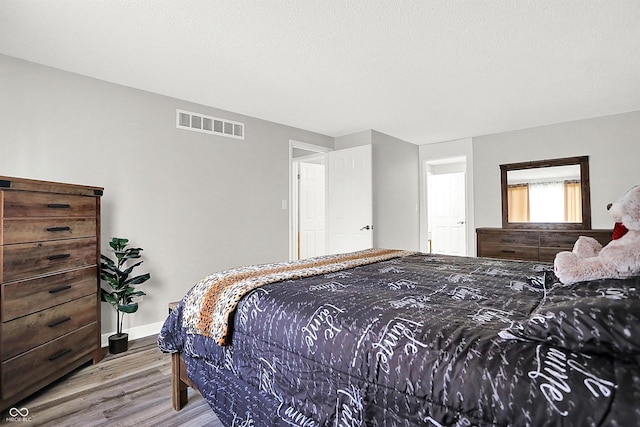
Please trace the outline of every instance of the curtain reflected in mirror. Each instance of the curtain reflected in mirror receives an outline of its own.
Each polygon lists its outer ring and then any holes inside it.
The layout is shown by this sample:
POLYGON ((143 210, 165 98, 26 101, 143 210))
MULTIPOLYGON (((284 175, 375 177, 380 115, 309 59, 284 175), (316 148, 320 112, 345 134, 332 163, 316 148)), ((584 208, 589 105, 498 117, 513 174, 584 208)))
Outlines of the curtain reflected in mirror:
POLYGON ((527 184, 522 184, 518 185, 510 185, 508 188, 508 202, 509 222, 529 222, 530 218, 529 211, 529 190, 527 184))
POLYGON ((581 186, 579 181, 567 181, 564 185, 565 199, 565 217, 563 221, 577 223, 582 221, 582 209, 581 186))

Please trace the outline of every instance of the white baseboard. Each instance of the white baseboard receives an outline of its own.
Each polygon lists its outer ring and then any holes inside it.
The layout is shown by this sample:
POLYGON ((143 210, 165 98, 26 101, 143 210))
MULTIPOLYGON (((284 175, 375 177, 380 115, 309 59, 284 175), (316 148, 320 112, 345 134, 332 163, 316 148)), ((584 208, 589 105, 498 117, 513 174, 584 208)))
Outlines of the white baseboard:
MULTIPOLYGON (((129 341, 150 336, 155 335, 159 333, 164 322, 164 321, 151 324, 144 325, 130 328, 129 330, 125 330, 123 331, 129 334, 129 341)), ((101 347, 108 347, 108 337, 116 333, 114 332, 116 331, 101 335, 101 347)))

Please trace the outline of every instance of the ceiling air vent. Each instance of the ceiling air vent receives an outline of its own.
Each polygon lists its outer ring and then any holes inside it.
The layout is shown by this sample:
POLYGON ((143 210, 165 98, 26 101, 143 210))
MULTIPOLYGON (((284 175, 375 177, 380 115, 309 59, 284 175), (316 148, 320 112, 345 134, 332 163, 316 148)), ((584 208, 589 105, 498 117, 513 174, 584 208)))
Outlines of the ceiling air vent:
POLYGON ((244 123, 237 122, 182 110, 176 110, 176 128, 224 136, 239 139, 244 139, 244 123))

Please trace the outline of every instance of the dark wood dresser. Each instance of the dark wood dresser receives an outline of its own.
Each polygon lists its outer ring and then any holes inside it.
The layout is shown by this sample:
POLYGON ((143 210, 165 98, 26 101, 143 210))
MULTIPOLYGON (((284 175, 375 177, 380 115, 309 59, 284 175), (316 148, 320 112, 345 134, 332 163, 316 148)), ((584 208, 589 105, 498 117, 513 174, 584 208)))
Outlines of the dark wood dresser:
POLYGON ((99 274, 100 234, 100 197, 103 192, 102 188, 24 179, 0 176, 0 411, 7 408, 74 369, 90 361, 96 363, 101 359, 99 274))
POLYGON ((612 230, 559 230, 547 229, 543 230, 525 229, 479 228, 476 230, 477 242, 477 255, 481 257, 549 262, 553 262, 556 254, 562 251, 571 251, 579 236, 589 236, 594 238, 604 246, 611 241, 612 230))

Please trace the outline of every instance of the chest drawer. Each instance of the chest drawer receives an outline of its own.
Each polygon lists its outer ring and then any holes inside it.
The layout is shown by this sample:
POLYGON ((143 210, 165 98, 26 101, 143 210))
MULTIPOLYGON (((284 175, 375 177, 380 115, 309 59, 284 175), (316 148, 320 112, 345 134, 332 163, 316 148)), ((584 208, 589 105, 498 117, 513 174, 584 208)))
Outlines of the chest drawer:
POLYGON ((538 259, 538 234, 535 232, 510 231, 498 230, 500 231, 479 229, 477 233, 478 256, 485 257, 506 259, 523 260, 538 259))
POLYGON ((504 245, 484 245, 479 256, 483 257, 518 260, 538 260, 538 247, 528 246, 504 245))
POLYGON ((4 322, 49 308, 86 295, 95 295, 97 288, 96 282, 97 278, 97 266, 85 268, 34 279, 30 279, 1 285, 2 289, 2 308, 0 321, 4 322))
POLYGON ((58 218, 36 219, 26 219, 5 219, 3 223, 2 244, 10 244, 34 242, 96 236, 96 218, 58 218))
POLYGON ((18 356, 2 362, 1 375, 1 390, 3 399, 8 399, 14 394, 28 388, 37 383, 42 379, 54 374, 58 371, 64 370, 66 366, 83 357, 96 348, 97 323, 94 322, 68 334, 33 349, 18 356))
POLYGON ((1 337, 0 344, 0 360, 3 361, 29 350, 43 343, 59 337, 97 320, 96 315, 97 297, 91 295, 4 323, 0 324, 1 337))
POLYGON ((539 242, 538 233, 532 232, 514 232, 506 231, 508 232, 494 233, 487 233, 482 236, 486 244, 498 246, 508 245, 511 246, 538 246, 539 242))
POLYGON ((0 176, 0 412, 5 410, 74 369, 91 360, 96 363, 101 359, 100 336, 100 296, 99 274, 100 202, 104 188, 49 181, 0 176))
POLYGON ((5 282, 29 278, 97 264, 96 245, 96 237, 89 238, 37 243, 19 244, 0 247, 0 257, 2 264, 0 279, 5 282))
POLYGON ((94 198, 67 194, 58 194, 18 191, 5 193, 3 205, 5 218, 14 218, 55 217, 96 217, 96 202, 94 198))
POLYGON ((579 235, 556 233, 540 233, 540 246, 543 247, 556 248, 560 248, 564 250, 572 250, 573 246, 577 239, 579 235))

